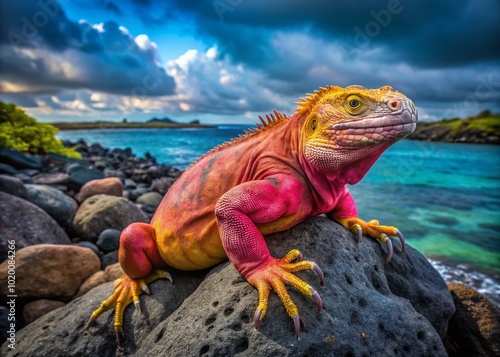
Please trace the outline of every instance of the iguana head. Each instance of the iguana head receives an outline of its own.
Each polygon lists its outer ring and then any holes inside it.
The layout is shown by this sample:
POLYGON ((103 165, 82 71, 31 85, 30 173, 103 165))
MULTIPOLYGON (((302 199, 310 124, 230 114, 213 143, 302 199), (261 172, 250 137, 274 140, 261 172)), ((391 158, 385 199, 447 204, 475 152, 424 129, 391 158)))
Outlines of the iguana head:
POLYGON ((412 133, 415 129, 417 121, 417 111, 412 101, 388 85, 377 89, 368 89, 357 85, 353 85, 345 88, 334 86, 323 88, 310 95, 300 103, 297 112, 304 120, 301 133, 302 153, 305 159, 317 170, 326 172, 336 170, 343 165, 350 165, 365 158, 367 162, 373 159, 367 170, 384 150, 397 141, 412 133))

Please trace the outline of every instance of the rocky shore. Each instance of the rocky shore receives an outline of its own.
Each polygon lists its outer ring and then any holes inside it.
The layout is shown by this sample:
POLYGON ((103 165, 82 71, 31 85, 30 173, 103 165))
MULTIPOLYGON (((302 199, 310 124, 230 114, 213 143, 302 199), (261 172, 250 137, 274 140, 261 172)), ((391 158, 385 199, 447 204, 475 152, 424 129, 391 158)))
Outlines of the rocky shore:
POLYGON ((419 122, 415 131, 407 138, 414 140, 440 142, 449 142, 500 145, 500 114, 493 114, 487 110, 474 116, 464 119, 446 119, 435 122, 419 122))
MULTIPOLYGON (((207 271, 190 273, 173 271, 174 285, 165 280, 151 284, 152 296, 142 297, 143 317, 137 316, 131 307, 125 311, 125 349, 117 349, 110 313, 101 317, 95 331, 90 333, 82 330, 90 314, 112 291, 112 282, 123 273, 117 261, 120 231, 135 221, 149 222, 163 196, 181 172, 173 167, 159 163, 149 155, 139 159, 128 149, 108 149, 80 141, 74 144, 83 157, 82 161, 69 159, 53 154, 29 155, 9 149, 0 149, 0 328, 3 340, 9 337, 7 296, 9 292, 8 258, 15 252, 16 351, 8 348, 9 340, 2 345, 1 353, 18 356, 145 355, 194 355, 198 356, 239 355, 321 356, 330 354, 352 356, 430 355, 434 356, 497 355, 500 351, 500 311, 483 296, 460 284, 447 287, 441 276, 421 254, 411 248, 402 255, 397 245, 392 263, 384 266, 385 253, 380 245, 370 239, 357 246, 353 234, 325 218, 316 218, 269 238, 270 251, 278 256, 295 246, 323 267, 327 283, 321 292, 325 308, 321 314, 315 313, 311 301, 291 291, 291 295, 303 313, 310 332, 302 334, 301 342, 294 341, 290 322, 280 302, 272 296, 268 313, 259 332, 253 330, 251 321, 257 298, 255 292, 228 263, 207 271)), ((306 271, 302 276, 317 288, 317 283, 306 271)))

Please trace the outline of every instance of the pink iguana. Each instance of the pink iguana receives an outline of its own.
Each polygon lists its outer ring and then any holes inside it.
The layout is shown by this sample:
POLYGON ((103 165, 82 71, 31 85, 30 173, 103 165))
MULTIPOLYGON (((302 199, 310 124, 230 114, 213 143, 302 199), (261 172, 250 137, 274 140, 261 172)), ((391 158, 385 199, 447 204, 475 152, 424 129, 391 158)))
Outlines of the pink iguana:
POLYGON ((198 270, 213 266, 229 259, 242 276, 257 289, 259 297, 254 316, 254 327, 258 327, 266 312, 268 297, 272 289, 278 294, 294 324, 296 338, 304 324, 295 305, 286 291, 285 284, 291 285, 307 296, 313 297, 320 310, 323 302, 315 289, 292 273, 303 270, 316 270, 323 285, 323 272, 314 262, 303 260, 299 250, 292 250, 283 258, 271 257, 263 236, 275 232, 284 231, 309 217, 324 214, 360 236, 365 234, 387 244, 387 263, 391 259, 393 248, 389 236, 399 236, 404 250, 404 236, 393 226, 382 226, 375 220, 366 222, 358 218, 356 206, 346 186, 359 182, 381 154, 391 145, 413 132, 417 122, 417 111, 411 100, 388 85, 375 90, 353 85, 346 88, 332 86, 318 90, 302 99, 297 110, 291 117, 275 112, 254 131, 215 148, 200 158, 184 172, 164 197, 150 224, 134 223, 123 230, 120 241, 119 260, 126 275, 116 281, 114 293, 92 314, 88 326, 92 325, 102 312, 115 308, 114 326, 120 344, 123 338, 122 325, 124 307, 133 302, 140 312, 139 295, 143 292, 150 293, 147 284, 158 278, 172 278, 164 269, 169 266, 182 270, 198 270))

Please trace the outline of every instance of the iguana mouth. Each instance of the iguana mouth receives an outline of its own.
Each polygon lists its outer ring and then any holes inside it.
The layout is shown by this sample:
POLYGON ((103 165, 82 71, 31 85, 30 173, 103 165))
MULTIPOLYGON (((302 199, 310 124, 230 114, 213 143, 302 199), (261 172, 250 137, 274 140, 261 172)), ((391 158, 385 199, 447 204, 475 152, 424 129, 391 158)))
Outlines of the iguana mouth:
POLYGON ((390 140, 399 140, 411 134, 415 129, 418 118, 416 111, 411 111, 407 109, 403 109, 400 113, 393 113, 380 117, 376 117, 366 118, 354 121, 335 124, 329 128, 335 136, 335 142, 340 146, 358 147, 372 145, 390 140))

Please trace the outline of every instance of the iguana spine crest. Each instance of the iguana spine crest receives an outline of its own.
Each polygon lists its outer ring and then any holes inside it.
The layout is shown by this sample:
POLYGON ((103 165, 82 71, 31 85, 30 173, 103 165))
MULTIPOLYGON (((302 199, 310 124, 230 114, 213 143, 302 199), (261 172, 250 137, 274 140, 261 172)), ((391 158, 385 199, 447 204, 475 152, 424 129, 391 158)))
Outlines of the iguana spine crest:
POLYGON ((288 120, 290 117, 274 109, 273 113, 268 114, 264 117, 267 119, 262 118, 262 116, 258 116, 262 124, 256 124, 257 128, 250 128, 244 131, 244 133, 239 135, 239 136, 223 143, 215 147, 203 155, 193 162, 192 166, 199 162, 201 160, 208 155, 226 148, 240 142, 244 141, 261 133, 275 127, 280 125, 284 122, 288 120))

